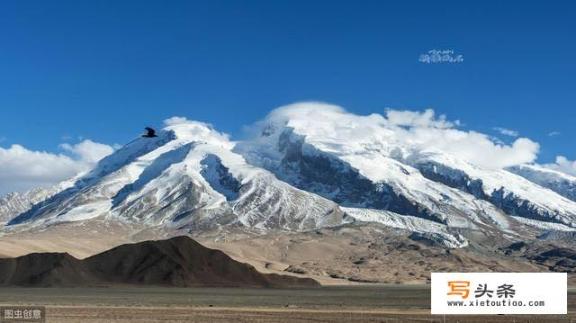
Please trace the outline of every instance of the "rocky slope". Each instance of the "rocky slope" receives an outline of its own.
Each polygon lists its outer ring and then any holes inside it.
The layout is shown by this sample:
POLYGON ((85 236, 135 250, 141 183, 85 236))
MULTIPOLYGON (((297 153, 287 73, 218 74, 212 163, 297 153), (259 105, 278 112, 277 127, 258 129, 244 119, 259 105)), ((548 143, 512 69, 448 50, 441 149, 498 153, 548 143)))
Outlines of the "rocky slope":
POLYGON ((27 192, 19 193, 18 192, 10 193, 4 196, 0 197, 0 222, 4 222, 8 221, 16 215, 20 214, 29 210, 34 205, 47 199, 59 191, 57 187, 52 188, 39 188, 33 189, 27 192))

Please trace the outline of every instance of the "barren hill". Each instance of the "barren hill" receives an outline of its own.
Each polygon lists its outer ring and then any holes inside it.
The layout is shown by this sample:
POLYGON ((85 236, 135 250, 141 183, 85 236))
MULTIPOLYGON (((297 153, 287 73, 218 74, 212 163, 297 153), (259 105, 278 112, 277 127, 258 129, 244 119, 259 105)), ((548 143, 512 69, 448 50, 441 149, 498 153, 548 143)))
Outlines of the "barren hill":
POLYGON ((77 259, 66 253, 35 253, 15 258, 0 259, 0 286, 24 286, 45 287, 68 286, 123 285, 158 285, 180 287, 214 286, 219 287, 285 287, 314 286, 319 284, 311 279, 260 273, 250 265, 234 261, 223 252, 204 247, 188 237, 181 236, 166 240, 148 241, 132 244, 126 244, 82 260, 77 259))

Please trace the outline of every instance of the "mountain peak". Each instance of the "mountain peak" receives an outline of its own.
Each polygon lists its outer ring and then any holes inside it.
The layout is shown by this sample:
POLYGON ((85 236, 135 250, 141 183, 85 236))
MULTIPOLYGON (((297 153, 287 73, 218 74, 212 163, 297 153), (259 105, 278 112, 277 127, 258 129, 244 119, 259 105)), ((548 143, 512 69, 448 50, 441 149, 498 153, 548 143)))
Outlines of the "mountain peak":
POLYGON ((179 117, 168 119, 156 137, 139 137, 100 161, 92 171, 42 197, 39 201, 25 203, 13 196, 2 203, 15 206, 3 209, 21 211, 8 224, 42 226, 66 222, 101 218, 111 221, 128 221, 146 225, 200 232, 237 228, 261 232, 276 231, 307 231, 330 227, 368 223, 393 227, 450 247, 462 247, 470 244, 463 232, 499 233, 510 237, 539 236, 546 230, 576 231, 576 203, 573 199, 574 181, 539 181, 530 173, 484 165, 467 147, 477 140, 482 149, 515 155, 513 146, 498 146, 477 134, 457 129, 457 123, 435 115, 431 110, 423 112, 354 115, 337 106, 311 102, 281 107, 253 127, 253 137, 236 143, 208 124, 179 117))
POLYGON ((231 149, 233 144, 230 140, 228 135, 217 131, 209 124, 198 121, 189 120, 181 117, 174 117, 169 119, 165 120, 166 127, 162 130, 165 132, 173 132, 175 136, 178 140, 192 142, 202 142, 224 147, 224 148, 231 149))

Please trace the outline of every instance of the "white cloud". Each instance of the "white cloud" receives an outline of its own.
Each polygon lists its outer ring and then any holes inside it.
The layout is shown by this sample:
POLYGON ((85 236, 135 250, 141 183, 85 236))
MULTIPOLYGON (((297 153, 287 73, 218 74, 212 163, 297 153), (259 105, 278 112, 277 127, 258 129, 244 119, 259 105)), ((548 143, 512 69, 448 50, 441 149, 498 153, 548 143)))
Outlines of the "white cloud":
POLYGON ((563 156, 557 156, 556 159, 555 163, 542 165, 548 168, 552 169, 571 175, 576 176, 576 161, 569 160, 569 159, 563 156))
POLYGON ((503 135, 511 137, 518 137, 519 135, 518 131, 516 131, 511 129, 500 127, 495 127, 492 129, 503 135))
POLYGON ((435 112, 431 109, 427 109, 422 112, 416 111, 400 110, 386 109, 386 117, 389 124, 394 126, 417 127, 449 128, 459 125, 460 121, 457 120, 453 122, 447 121, 445 115, 435 116, 435 112))
POLYGON ((297 129, 302 129, 312 137, 321 138, 328 138, 333 142, 345 143, 346 148, 352 153, 359 153, 367 147, 380 147, 391 151, 398 147, 407 148, 414 152, 441 152, 450 154, 482 167, 493 168, 502 168, 514 165, 533 162, 536 158, 539 150, 539 144, 527 138, 518 138, 512 143, 508 145, 494 141, 489 135, 473 131, 458 129, 459 121, 448 121, 445 116, 436 117, 434 111, 429 109, 422 112, 401 110, 387 110, 384 115, 378 114, 363 116, 350 113, 338 106, 322 103, 310 102, 295 104, 279 108, 270 113, 266 122, 274 124, 280 122, 297 129))
POLYGON ((75 145, 71 145, 67 143, 59 145, 61 148, 70 153, 79 161, 88 164, 94 164, 104 157, 110 154, 114 151, 113 147, 103 144, 94 142, 88 139, 75 145))
POLYGON ((189 120, 185 117, 183 117, 175 116, 168 119, 164 120, 164 124, 167 126, 170 126, 182 124, 186 124, 192 121, 189 120))
POLYGON ((65 144, 61 145, 62 149, 70 155, 59 153, 53 153, 42 151, 35 151, 16 144, 6 148, 0 147, 0 195, 10 192, 27 190, 36 187, 52 185, 72 177, 90 168, 99 160, 113 151, 113 147, 87 140, 85 140, 75 145, 65 144))
POLYGON ((561 133, 557 131, 552 131, 547 134, 550 137, 555 137, 560 135, 561 133))

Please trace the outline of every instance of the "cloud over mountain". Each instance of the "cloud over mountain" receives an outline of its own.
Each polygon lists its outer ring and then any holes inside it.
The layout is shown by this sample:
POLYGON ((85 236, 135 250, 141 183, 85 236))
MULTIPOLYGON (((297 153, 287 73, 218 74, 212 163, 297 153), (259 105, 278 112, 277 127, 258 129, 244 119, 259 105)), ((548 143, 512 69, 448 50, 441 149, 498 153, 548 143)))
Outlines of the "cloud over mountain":
POLYGON ((414 111, 386 110, 383 114, 374 114, 363 116, 351 113, 339 106, 315 102, 293 104, 279 108, 271 112, 266 120, 273 123, 287 123, 291 127, 307 129, 307 133, 315 133, 324 137, 329 137, 337 141, 357 141, 359 151, 367 146, 379 143, 395 148, 401 147, 420 152, 437 152, 448 153, 479 166, 496 169, 535 161, 539 150, 539 144, 527 138, 518 138, 509 145, 494 141, 489 135, 470 130, 459 129, 460 121, 450 121, 443 115, 437 116, 433 110, 429 109, 422 112, 414 111))
POLYGON ((576 161, 570 160, 567 158, 563 156, 557 156, 555 163, 548 164, 544 165, 545 167, 565 173, 571 175, 576 176, 576 161))

